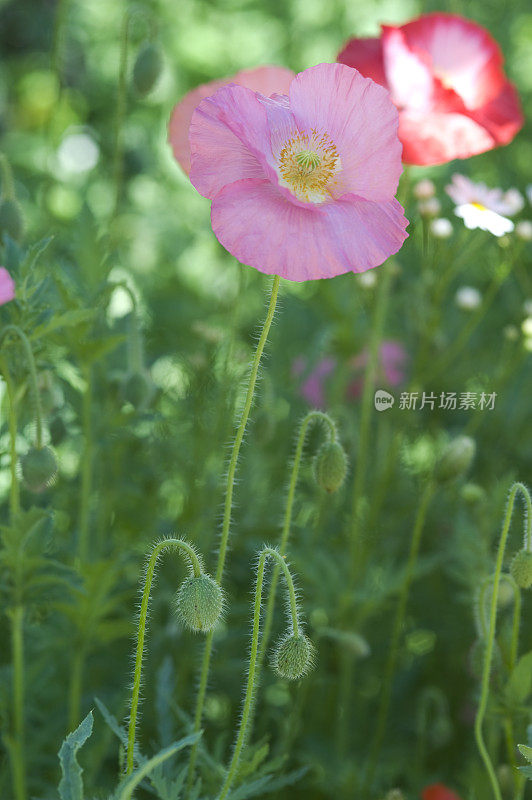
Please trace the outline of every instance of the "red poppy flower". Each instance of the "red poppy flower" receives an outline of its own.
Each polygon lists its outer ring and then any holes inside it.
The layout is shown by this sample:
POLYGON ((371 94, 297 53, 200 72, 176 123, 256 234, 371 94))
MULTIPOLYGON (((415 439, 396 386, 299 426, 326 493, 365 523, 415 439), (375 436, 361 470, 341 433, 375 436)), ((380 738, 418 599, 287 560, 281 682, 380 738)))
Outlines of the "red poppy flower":
POLYGON ((473 22, 454 14, 430 13, 402 26, 382 26, 381 39, 351 39, 339 55, 337 60, 357 69, 365 76, 388 88, 400 113, 399 136, 403 144, 403 159, 405 163, 422 165, 444 163, 456 158, 466 158, 510 142, 524 123, 517 92, 504 73, 502 56, 499 46, 485 29, 473 22))
POLYGON ((425 788, 422 792, 421 796, 422 800, 461 800, 461 798, 454 792, 446 787, 442 784, 435 784, 425 788))

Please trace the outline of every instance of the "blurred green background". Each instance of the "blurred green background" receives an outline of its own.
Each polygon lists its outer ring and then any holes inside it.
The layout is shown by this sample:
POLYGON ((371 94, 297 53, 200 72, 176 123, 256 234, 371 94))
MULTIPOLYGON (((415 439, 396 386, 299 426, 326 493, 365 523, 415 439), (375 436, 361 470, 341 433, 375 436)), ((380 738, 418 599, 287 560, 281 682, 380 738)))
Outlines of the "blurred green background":
MULTIPOLYGON (((321 0, 186 0, 131 4, 123 145, 123 178, 116 215, 114 165, 120 47, 126 4, 101 0, 0 2, 0 147, 11 163, 26 227, 22 243, 4 246, 3 258, 18 282, 37 287, 16 309, 2 308, 2 321, 13 319, 30 331, 66 309, 93 308, 93 321, 56 330, 34 343, 50 421, 60 419, 66 431, 56 445, 61 469, 56 485, 35 499, 25 492, 23 504, 56 509, 55 527, 43 547, 45 554, 72 568, 70 586, 57 596, 36 595, 27 622, 27 761, 31 796, 55 798, 58 747, 76 714, 67 692, 77 650, 82 647, 85 658, 80 713, 86 714, 97 694, 120 719, 125 715, 136 587, 143 555, 156 536, 173 532, 187 536, 202 549, 212 570, 222 502, 222 481, 235 406, 251 355, 270 279, 236 263, 216 241, 209 223, 209 202, 197 194, 175 162, 167 142, 167 125, 173 105, 193 86, 260 64, 281 64, 298 71, 321 61, 332 61, 349 36, 377 35, 380 23, 404 22, 424 11, 443 10, 466 15, 489 29, 502 46, 509 76, 516 82, 527 114, 532 90, 532 12, 526 0, 434 3, 321 0), (149 402, 137 410, 121 396, 132 307, 125 291, 103 291, 107 281, 127 281, 137 297, 153 391, 149 402), (164 53, 164 69, 153 91, 141 99, 131 85, 131 69, 141 46, 152 37, 164 53), (75 562, 75 544, 82 524, 88 525, 93 559, 83 570, 75 562), (83 400, 88 364, 92 374, 91 450, 83 430, 83 400), (90 457, 94 475, 88 511, 80 508, 81 471, 90 457), (27 268, 26 248, 52 236, 32 272, 27 268)), ((227 585, 230 612, 218 637, 206 717, 206 741, 216 760, 225 764, 238 711, 248 645, 249 602, 254 554, 263 542, 277 541, 297 423, 307 407, 292 365, 302 356, 308 372, 325 356, 339 364, 328 388, 328 402, 352 464, 347 484, 337 497, 324 497, 313 484, 310 457, 304 461, 290 551, 312 637, 318 646, 318 666, 308 681, 294 687, 265 674, 253 741, 269 742, 272 756, 291 755, 278 768, 310 767, 302 781, 273 795, 284 799, 353 797, 373 727, 395 605, 419 493, 419 475, 445 437, 465 432, 475 435, 479 451, 469 481, 440 491, 430 509, 419 572, 410 605, 388 730, 372 800, 398 784, 414 799, 429 782, 445 781, 467 800, 486 800, 488 790, 473 741, 472 720, 479 685, 467 664, 475 637, 473 607, 480 581, 492 571, 492 555, 510 482, 530 475, 530 338, 522 331, 532 297, 530 243, 464 230, 442 188, 455 170, 504 189, 532 184, 530 119, 510 147, 430 170, 412 169, 401 187, 411 225, 409 239, 393 263, 376 271, 374 286, 354 275, 305 284, 285 283, 241 462, 227 585), (346 544, 360 423, 360 399, 345 397, 353 376, 350 362, 366 348, 382 270, 394 273, 383 338, 400 341, 410 357, 403 389, 499 393, 494 411, 392 411, 371 417, 371 456, 365 469, 364 539, 371 554, 355 593, 347 590, 346 544), (423 258, 420 216, 410 186, 423 175, 434 179, 444 215, 454 221, 451 240, 430 239, 428 257, 423 258), (509 270, 456 352, 452 348, 475 317, 453 301, 460 286, 473 286, 487 297, 503 266, 509 270), (356 658, 350 705, 339 717, 336 706, 343 663, 356 658), (345 632, 363 635, 370 653, 360 657, 345 632), (438 698, 426 725, 421 710, 438 698)), ((149 753, 184 726, 193 706, 200 644, 177 626, 168 609, 177 575, 173 564, 163 564, 153 603, 140 740, 149 753)), ((83 758, 88 796, 103 796, 117 774, 117 747, 99 717, 83 758)), ((24 368, 12 365, 20 394, 20 453, 31 442, 32 424, 24 368)), ((0 706, 4 729, 10 727, 9 636, 2 635, 0 706)), ((2 415, 0 489, 6 521, 9 486, 8 429, 2 415)), ((530 600, 526 599, 521 652, 531 649, 530 600)), ((0 770, 2 797, 10 797, 9 765, 5 752, 0 770)), ((520 741, 525 741, 530 707, 516 715, 520 741)), ((217 782, 206 766, 204 778, 209 792, 217 782)), ((318 434, 309 440, 308 456, 315 452, 318 434)), ((509 624, 509 609, 502 609, 501 626, 509 624)), ((501 736, 496 719, 491 736, 501 736)))

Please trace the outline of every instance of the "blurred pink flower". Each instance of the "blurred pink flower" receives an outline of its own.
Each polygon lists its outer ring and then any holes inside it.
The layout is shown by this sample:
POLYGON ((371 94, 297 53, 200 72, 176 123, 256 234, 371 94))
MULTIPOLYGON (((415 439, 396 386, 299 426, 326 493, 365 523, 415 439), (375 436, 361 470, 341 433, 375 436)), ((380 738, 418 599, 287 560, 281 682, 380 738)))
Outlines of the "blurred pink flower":
POLYGON ((14 299, 15 295, 15 285, 13 280, 8 272, 4 267, 0 267, 0 306, 14 299))
POLYGON ((320 64, 297 75, 290 84, 289 96, 274 95, 270 98, 235 83, 221 88, 213 96, 200 101, 190 123, 191 182, 202 195, 212 200, 211 220, 214 233, 222 245, 241 262, 264 272, 296 281, 326 278, 352 271, 362 272, 378 265, 400 249, 406 237, 406 220, 401 206, 394 197, 402 169, 401 148, 397 135, 398 114, 386 90, 342 64, 320 64))
POLYGON ((203 99, 212 95, 220 88, 228 84, 234 84, 246 87, 263 95, 269 97, 274 94, 287 94, 290 83, 294 77, 294 72, 284 67, 270 66, 261 66, 254 69, 239 72, 233 76, 200 85, 185 95, 173 110, 169 125, 169 141, 176 159, 186 174, 190 173, 190 161, 189 128, 193 113, 196 108, 203 99))
MULTIPOLYGON (((319 360, 309 373, 305 375, 308 365, 308 360, 301 356, 294 360, 292 367, 292 374, 294 378, 303 378, 298 392, 311 406, 324 409, 327 405, 327 390, 329 381, 338 365, 337 359, 330 357, 325 357, 319 360)), ((402 344, 394 340, 386 340, 381 343, 379 363, 377 373, 377 383, 392 387, 400 385, 405 380, 408 355, 402 344)), ((364 386, 363 373, 370 355, 367 348, 349 362, 350 373, 355 373, 346 389, 346 399, 351 400, 360 397, 364 386)))

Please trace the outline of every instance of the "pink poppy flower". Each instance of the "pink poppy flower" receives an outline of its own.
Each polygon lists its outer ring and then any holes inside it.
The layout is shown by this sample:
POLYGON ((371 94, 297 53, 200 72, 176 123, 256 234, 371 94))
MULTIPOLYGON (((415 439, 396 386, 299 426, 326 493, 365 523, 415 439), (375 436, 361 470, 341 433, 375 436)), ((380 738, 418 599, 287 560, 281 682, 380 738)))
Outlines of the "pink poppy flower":
POLYGON ((422 16, 402 26, 383 26, 380 39, 352 39, 341 52, 337 60, 353 67, 389 89, 400 113, 399 136, 403 144, 403 159, 405 163, 422 165, 444 163, 456 158, 466 158, 510 142, 524 123, 517 92, 503 72, 503 58, 498 45, 484 28, 457 15, 436 12, 422 16))
POLYGON ((422 792, 421 796, 422 800, 461 800, 461 798, 454 792, 442 784, 435 784, 425 788, 422 792))
MULTIPOLYGON (((329 357, 325 357, 319 361, 309 374, 305 378, 300 387, 299 392, 303 398, 307 401, 310 406, 321 409, 326 408, 325 385, 326 378, 333 373, 337 365, 336 359, 329 357)), ((302 376, 307 367, 307 362, 304 357, 300 357, 294 360, 292 368, 292 374, 296 377, 302 376)))
POLYGON ((297 75, 289 86, 289 96, 275 95, 270 98, 234 83, 221 88, 211 97, 204 99, 195 110, 190 124, 191 182, 202 195, 212 200, 211 217, 213 230, 220 243, 241 262, 264 272, 297 281, 330 277, 350 271, 361 272, 378 265, 398 251, 406 237, 403 209, 394 197, 401 171, 401 146, 397 136, 398 114, 385 89, 342 64, 320 64, 297 75))
MULTIPOLYGON (((377 382, 393 387, 400 385, 405 379, 408 354, 401 343, 393 340, 384 340, 380 346, 377 370, 377 382)), ((362 395, 364 383, 363 375, 361 374, 347 387, 347 397, 356 399, 362 395)), ((352 360, 352 366, 357 372, 362 373, 366 366, 369 358, 369 349, 365 348, 361 353, 352 360)))
POLYGON ((189 128, 193 113, 196 108, 203 99, 212 95, 220 88, 230 83, 240 85, 259 92, 268 97, 274 94, 284 94, 288 92, 289 85, 294 77, 294 72, 284 67, 270 66, 261 66, 254 69, 240 72, 231 77, 203 84, 186 94, 173 110, 169 125, 169 141, 176 159, 184 171, 188 175, 190 171, 190 161, 189 128))
POLYGON ((4 267, 0 267, 0 306, 14 299, 15 295, 15 285, 13 280, 8 272, 4 267))

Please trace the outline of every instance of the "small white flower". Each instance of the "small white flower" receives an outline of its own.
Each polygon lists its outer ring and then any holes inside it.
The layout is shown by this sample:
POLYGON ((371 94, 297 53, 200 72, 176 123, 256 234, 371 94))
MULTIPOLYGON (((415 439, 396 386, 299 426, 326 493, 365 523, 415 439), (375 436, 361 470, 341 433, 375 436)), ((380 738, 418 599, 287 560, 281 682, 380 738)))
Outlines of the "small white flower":
POLYGON ((434 183, 429 179, 421 179, 414 187, 413 193, 417 200, 427 200, 433 197, 436 191, 434 183))
POLYGON ((519 238, 525 241, 532 241, 532 221, 528 220, 522 220, 517 223, 515 227, 515 235, 519 238))
POLYGON ((522 201, 522 198, 516 190, 510 190, 504 194, 500 188, 490 189, 483 183, 474 183, 463 175, 455 174, 450 185, 446 186, 446 192, 456 204, 455 213, 458 217, 462 218, 467 228, 472 229, 479 228, 490 232, 498 237, 510 232, 514 229, 514 224, 505 215, 517 213, 519 202, 516 193, 522 201))
POLYGON ((68 133, 59 146, 57 153, 57 158, 60 166, 65 172, 72 173, 81 173, 90 171, 95 167, 99 159, 99 147, 92 137, 83 132, 68 133))
POLYGON ((453 231, 453 226, 449 219, 445 218, 438 218, 431 221, 430 226, 430 230, 433 236, 437 238, 444 239, 448 238, 452 235, 453 231))
POLYGON ((468 286, 464 286, 457 290, 455 297, 455 302, 458 307, 464 310, 473 310, 479 307, 482 298, 480 293, 476 288, 468 286))
POLYGON ((516 188, 512 188, 503 193, 503 201, 506 205, 506 215, 512 216, 520 212, 524 207, 525 201, 521 193, 516 188))
POLYGON ((365 288, 371 288, 376 285, 377 278, 374 270, 368 270, 358 275, 358 283, 365 288))
POLYGON ((432 197, 428 199, 423 200, 418 203, 418 209, 419 213, 423 216, 430 217, 435 217, 440 213, 441 209, 441 205, 439 201, 436 197, 432 197))

